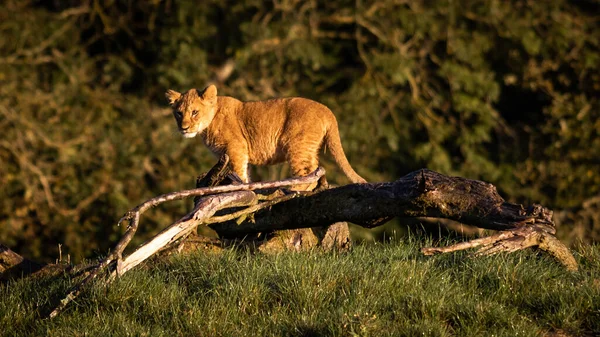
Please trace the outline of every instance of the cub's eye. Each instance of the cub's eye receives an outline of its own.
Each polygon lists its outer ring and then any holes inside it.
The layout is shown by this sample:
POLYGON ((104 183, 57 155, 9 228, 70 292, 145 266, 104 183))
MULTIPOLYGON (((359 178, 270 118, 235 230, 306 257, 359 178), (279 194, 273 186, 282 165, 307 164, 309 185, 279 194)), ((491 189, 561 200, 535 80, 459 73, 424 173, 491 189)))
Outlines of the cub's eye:
POLYGON ((195 116, 193 117, 197 116, 198 112, 198 110, 193 110, 192 112, 192 116, 195 116))
POLYGON ((180 111, 176 111, 175 113, 176 117, 181 118, 182 117, 182 113, 180 111))

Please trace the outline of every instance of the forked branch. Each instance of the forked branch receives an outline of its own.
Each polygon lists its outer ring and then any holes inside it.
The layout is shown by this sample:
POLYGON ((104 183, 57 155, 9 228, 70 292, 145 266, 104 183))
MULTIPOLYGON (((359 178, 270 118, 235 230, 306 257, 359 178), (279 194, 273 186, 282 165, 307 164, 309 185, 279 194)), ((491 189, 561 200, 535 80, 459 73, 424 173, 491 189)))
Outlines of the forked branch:
POLYGON ((578 271, 578 264, 571 253, 566 246, 555 237, 546 225, 532 225, 499 232, 497 234, 460 243, 445 247, 426 247, 421 249, 422 253, 426 255, 432 255, 442 253, 448 253, 461 250, 479 247, 473 255, 478 256, 492 255, 503 252, 513 252, 532 247, 536 247, 548 253, 564 265, 569 270, 574 271, 578 271))
MULTIPOLYGON (((199 225, 210 221, 210 217, 220 210, 227 208, 252 205, 257 203, 258 198, 253 191, 258 190, 297 186, 315 183, 325 174, 324 169, 318 168, 315 172, 303 177, 288 179, 280 181, 209 187, 170 193, 146 201, 128 212, 118 221, 119 225, 126 220, 131 221, 122 239, 116 245, 111 254, 96 266, 90 270, 82 281, 71 288, 67 294, 48 315, 51 319, 57 315, 74 299, 79 295, 83 288, 99 275, 99 273, 116 263, 118 267, 112 272, 109 282, 117 275, 122 274, 140 263, 164 247, 189 233, 199 225), (122 254, 137 230, 142 213, 151 208, 168 201, 179 200, 197 196, 208 196, 200 200, 192 212, 164 230, 151 240, 140 247, 125 259, 122 258, 122 254)), ((251 213, 261 207, 256 207, 236 214, 242 215, 251 213)), ((289 200, 290 196, 284 196, 281 200, 289 200)), ((227 162, 226 156, 223 161, 227 162)))

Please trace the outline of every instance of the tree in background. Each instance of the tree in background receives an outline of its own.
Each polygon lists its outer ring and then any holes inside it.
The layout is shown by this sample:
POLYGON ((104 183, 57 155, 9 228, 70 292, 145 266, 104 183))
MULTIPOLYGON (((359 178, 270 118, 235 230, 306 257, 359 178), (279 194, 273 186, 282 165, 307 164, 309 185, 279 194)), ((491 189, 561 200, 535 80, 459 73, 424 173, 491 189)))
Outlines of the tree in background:
MULTIPOLYGON (((598 240, 600 235, 597 197, 600 192, 600 103, 599 3, 595 1, 396 1, 213 1, 5 1, 0 16, 0 193, 0 241, 32 257, 55 254, 59 242, 78 258, 105 250, 122 231, 113 225, 127 208, 156 194, 192 187, 195 175, 208 169, 215 160, 197 140, 181 140, 163 97, 166 88, 181 90, 216 83, 221 94, 252 100, 281 96, 304 96, 327 104, 338 117, 344 148, 355 170, 371 181, 392 180, 420 167, 492 182, 509 201, 523 203, 540 202, 557 209, 593 208, 591 220, 577 237, 598 240)), ((186 210, 183 202, 156 210, 143 229, 150 233, 186 210)), ((259 169, 254 178, 271 179, 282 177, 275 169, 259 169)), ((334 165, 325 160, 331 181, 337 181, 334 165)))

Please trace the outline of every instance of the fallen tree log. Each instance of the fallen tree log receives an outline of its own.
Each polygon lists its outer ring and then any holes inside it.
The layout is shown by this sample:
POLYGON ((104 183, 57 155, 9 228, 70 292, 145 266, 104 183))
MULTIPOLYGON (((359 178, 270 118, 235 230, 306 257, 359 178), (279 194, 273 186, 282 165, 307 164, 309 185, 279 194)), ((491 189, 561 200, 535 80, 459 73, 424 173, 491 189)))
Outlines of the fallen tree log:
MULTIPOLYGON (((166 194, 146 201, 125 214, 118 224, 128 221, 129 225, 125 234, 107 258, 86 273, 85 279, 73 287, 64 299, 48 314, 53 318, 72 300, 78 295, 84 286, 106 269, 111 273, 108 282, 137 265, 153 254, 171 245, 200 225, 210 226, 222 238, 241 238, 250 234, 292 229, 324 226, 342 221, 349 221, 368 228, 379 226, 394 217, 430 217, 451 219, 481 228, 502 231, 494 236, 444 248, 424 248, 423 252, 427 255, 454 251, 484 245, 479 254, 491 254, 503 251, 512 251, 537 246, 553 255, 570 270, 577 270, 577 264, 569 250, 554 237, 555 230, 551 211, 539 205, 533 205, 527 208, 517 204, 507 203, 497 192, 495 187, 489 183, 457 177, 450 177, 425 169, 413 172, 394 182, 355 184, 329 189, 323 187, 324 170, 320 168, 308 176, 281 181, 206 187, 166 194), (195 209, 167 228, 124 259, 122 253, 139 226, 141 214, 150 208, 165 202, 195 197, 195 209), (319 180, 321 185, 313 192, 301 192, 281 189, 315 184, 319 180)), ((228 160, 226 156, 202 179, 212 185, 225 181, 228 160)))
POLYGON ((457 177, 449 177, 427 169, 423 169, 411 173, 393 182, 383 183, 351 184, 283 202, 255 213, 252 221, 246 221, 241 224, 230 222, 215 223, 208 225, 223 237, 233 237, 263 231, 321 226, 340 221, 349 221, 367 228, 375 227, 394 217, 429 217, 450 219, 485 229, 502 230, 514 229, 534 223, 547 225, 553 229, 552 215, 551 211, 539 205, 534 205, 526 209, 521 205, 506 202, 497 192, 495 186, 485 182, 457 177))
POLYGON ((540 205, 534 204, 526 209, 521 205, 506 202, 498 193, 494 185, 485 182, 458 177, 449 177, 427 169, 423 169, 411 173, 394 182, 388 183, 353 184, 282 202, 254 213, 251 221, 236 223, 231 221, 209 224, 222 238, 232 238, 264 231, 321 226, 340 221, 347 221, 369 228, 381 225, 393 217, 428 217, 449 219, 481 228, 502 231, 498 234, 487 238, 478 239, 444 248, 423 248, 422 252, 427 255, 438 253, 444 253, 481 246, 478 255, 487 255, 503 252, 510 252, 532 247, 537 247, 547 252, 570 270, 577 270, 577 263, 567 247, 554 236, 556 232, 552 216, 552 211, 540 205))

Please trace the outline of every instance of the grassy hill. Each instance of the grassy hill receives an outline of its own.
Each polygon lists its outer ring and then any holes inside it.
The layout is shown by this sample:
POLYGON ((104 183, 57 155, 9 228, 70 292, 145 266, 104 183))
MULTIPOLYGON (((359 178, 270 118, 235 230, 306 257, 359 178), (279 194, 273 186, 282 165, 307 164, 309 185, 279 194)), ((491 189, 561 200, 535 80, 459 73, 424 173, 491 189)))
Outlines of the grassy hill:
POLYGON ((40 278, 13 281, 0 285, 0 335, 9 336, 47 335, 52 336, 171 336, 175 335, 190 336, 321 336, 455 336, 600 336, 600 246, 581 246, 575 254, 581 266, 579 273, 570 273, 547 256, 531 251, 474 259, 463 253, 426 257, 419 254, 419 248, 430 243, 422 240, 407 239, 386 244, 360 245, 346 253, 332 252, 287 253, 270 256, 252 254, 246 251, 226 251, 221 254, 199 253, 156 261, 126 275, 108 288, 98 284, 54 320, 39 320, 38 310, 48 306, 53 296, 63 294, 72 281, 65 277, 56 280, 40 278))

